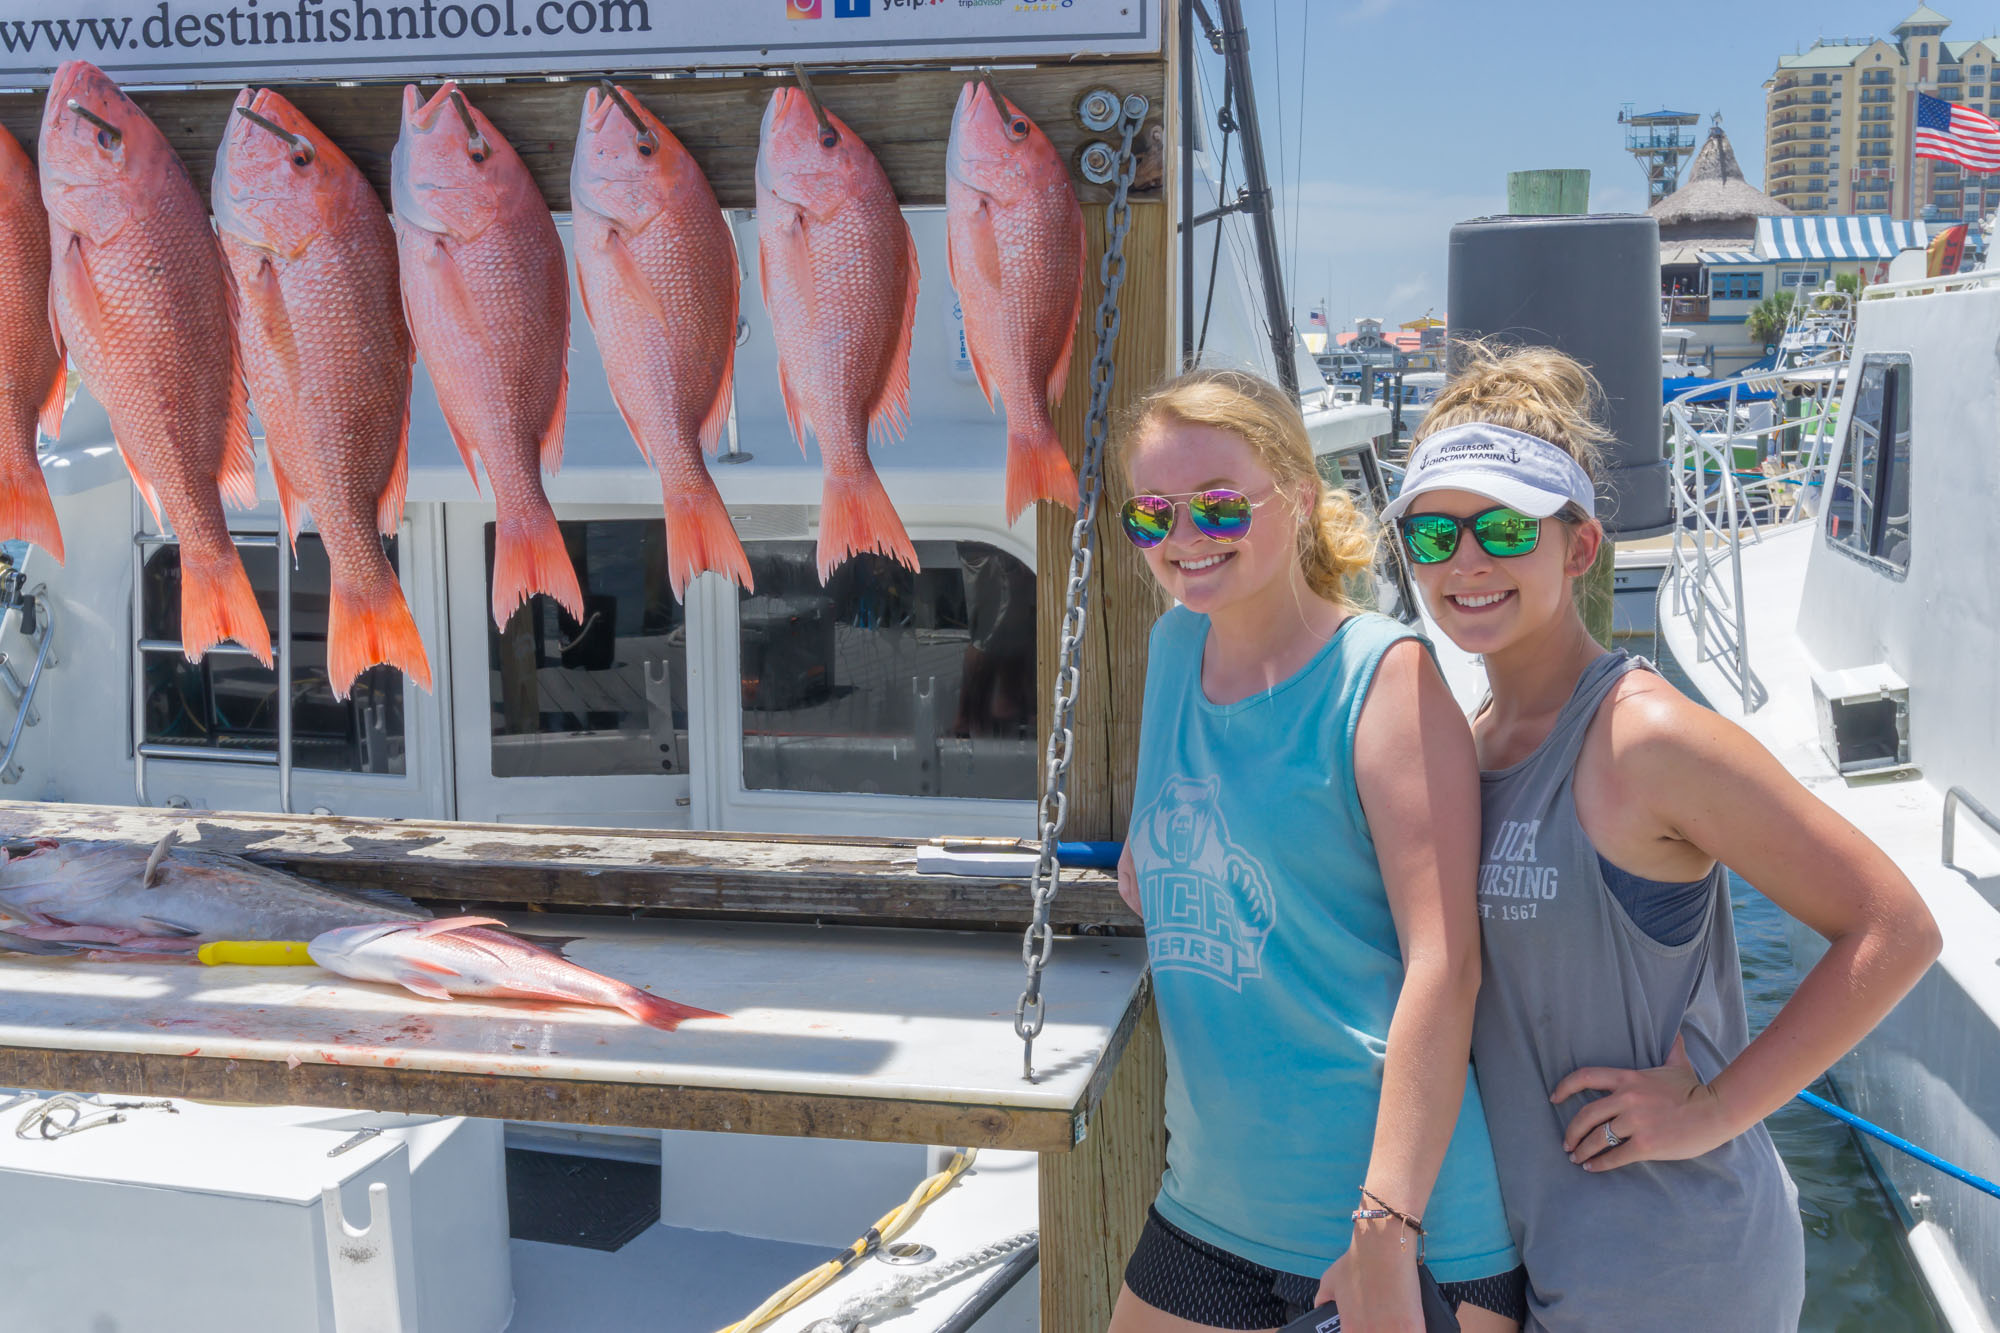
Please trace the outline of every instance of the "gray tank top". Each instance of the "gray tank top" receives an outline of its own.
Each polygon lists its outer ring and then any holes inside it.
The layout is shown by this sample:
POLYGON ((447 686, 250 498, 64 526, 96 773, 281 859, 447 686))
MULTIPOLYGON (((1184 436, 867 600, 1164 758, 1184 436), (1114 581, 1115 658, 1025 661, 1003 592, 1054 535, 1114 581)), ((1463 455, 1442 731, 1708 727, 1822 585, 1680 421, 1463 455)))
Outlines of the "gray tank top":
POLYGON ((1644 660, 1613 652, 1590 664, 1547 738, 1523 762, 1482 776, 1483 854, 1479 886, 1484 973, 1472 1049, 1509 1224, 1529 1277, 1530 1331, 1648 1333, 1724 1327, 1735 1333, 1790 1333, 1798 1328, 1804 1285, 1803 1233, 1794 1185, 1762 1124, 1696 1160, 1642 1163, 1595 1175, 1570 1162, 1561 1147, 1565 1126, 1592 1094, 1553 1106, 1548 1097, 1563 1078, 1583 1065, 1650 1069, 1664 1063, 1678 1032, 1699 1075, 1711 1079, 1748 1045, 1747 1022, 1726 872, 1720 865, 1709 876, 1710 906, 1695 938, 1675 946, 1659 944, 1635 924, 1609 890, 1573 802, 1573 774, 1588 726, 1616 681, 1630 669, 1652 669, 1644 660))

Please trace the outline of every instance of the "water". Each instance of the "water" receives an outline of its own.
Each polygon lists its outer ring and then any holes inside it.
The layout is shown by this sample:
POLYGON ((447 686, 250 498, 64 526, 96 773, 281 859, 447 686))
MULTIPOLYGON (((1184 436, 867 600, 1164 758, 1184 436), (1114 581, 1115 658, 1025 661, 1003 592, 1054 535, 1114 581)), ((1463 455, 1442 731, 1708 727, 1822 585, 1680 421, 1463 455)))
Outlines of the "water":
MULTIPOLYGON (((1805 1237, 1807 1280, 1801 1333, 1937 1333, 1942 1327, 1906 1252, 1902 1226, 1867 1162, 1854 1131, 1824 1113, 1793 1100, 1766 1123, 1797 1186, 1805 1237)), ((1784 934, 1784 913, 1748 883, 1731 873, 1732 897, 1751 1032, 1759 1032, 1792 994, 1799 979, 1784 934)), ((1674 683, 1697 700, 1700 696, 1648 636, 1624 639, 1622 645, 1651 657, 1674 683)), ((1823 1082, 1812 1089, 1823 1096, 1833 1096, 1823 1082)))

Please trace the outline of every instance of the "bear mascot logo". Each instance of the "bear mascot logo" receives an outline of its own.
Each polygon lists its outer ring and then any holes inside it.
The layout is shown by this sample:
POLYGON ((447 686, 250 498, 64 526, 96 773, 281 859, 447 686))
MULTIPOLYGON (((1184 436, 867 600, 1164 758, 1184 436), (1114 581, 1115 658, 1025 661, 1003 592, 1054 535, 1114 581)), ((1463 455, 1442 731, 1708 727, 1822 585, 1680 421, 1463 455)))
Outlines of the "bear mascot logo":
POLYGON ((1154 971, 1183 970, 1201 973, 1240 991, 1244 979, 1261 976, 1261 955, 1276 916, 1276 900, 1262 866, 1231 841, 1219 808, 1220 777, 1195 780, 1176 775, 1166 782, 1153 806, 1134 822, 1131 838, 1134 865, 1145 913, 1150 960, 1154 971))

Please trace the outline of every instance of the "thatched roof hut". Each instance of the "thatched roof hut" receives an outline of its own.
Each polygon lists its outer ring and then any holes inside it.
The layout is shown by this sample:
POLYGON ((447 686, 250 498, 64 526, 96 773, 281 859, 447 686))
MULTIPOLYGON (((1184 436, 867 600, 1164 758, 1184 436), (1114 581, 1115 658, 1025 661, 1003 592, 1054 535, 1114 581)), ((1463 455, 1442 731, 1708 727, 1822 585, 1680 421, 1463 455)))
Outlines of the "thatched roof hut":
POLYGON ((1751 185, 1744 177, 1724 131, 1716 124, 1692 162, 1686 182, 1672 194, 1651 206, 1648 213, 1658 221, 1663 248, 1680 248, 1699 243, 1716 242, 1712 249, 1740 248, 1740 243, 1754 237, 1758 217, 1792 216, 1792 210, 1751 185))

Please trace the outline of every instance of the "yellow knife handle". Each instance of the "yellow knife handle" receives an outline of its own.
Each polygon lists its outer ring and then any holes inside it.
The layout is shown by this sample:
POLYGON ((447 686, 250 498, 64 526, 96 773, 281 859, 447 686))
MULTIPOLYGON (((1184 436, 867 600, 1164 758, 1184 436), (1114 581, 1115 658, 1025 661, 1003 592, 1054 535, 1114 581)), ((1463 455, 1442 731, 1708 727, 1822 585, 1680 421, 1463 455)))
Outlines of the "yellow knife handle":
POLYGON ((313 965, 305 941, 217 941, 200 945, 196 954, 201 963, 210 965, 229 964, 278 966, 287 965, 313 965))

